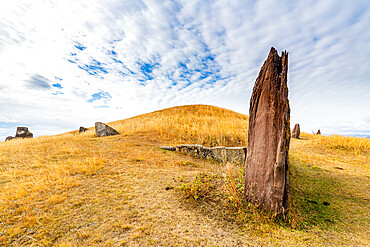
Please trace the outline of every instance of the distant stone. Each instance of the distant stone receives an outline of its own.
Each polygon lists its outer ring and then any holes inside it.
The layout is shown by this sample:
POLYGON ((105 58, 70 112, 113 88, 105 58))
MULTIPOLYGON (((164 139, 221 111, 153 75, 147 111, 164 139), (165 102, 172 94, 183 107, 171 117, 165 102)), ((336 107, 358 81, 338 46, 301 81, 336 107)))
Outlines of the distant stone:
POLYGON ((292 138, 296 138, 298 139, 300 135, 300 126, 298 123, 296 124, 295 125, 292 132, 292 138))
POLYGON ((28 127, 17 127, 16 133, 15 137, 9 136, 4 140, 7 141, 14 139, 21 138, 33 138, 33 134, 28 130, 28 127))
POLYGON ((288 98, 287 76, 288 66, 288 54, 285 50, 280 57, 275 49, 272 47, 267 59, 261 69, 255 83, 250 101, 249 123, 248 136, 247 157, 245 171, 245 196, 247 200, 267 210, 273 211, 277 215, 285 217, 287 211, 289 195, 288 158, 290 139, 290 110, 288 98))
POLYGON ((317 135, 321 135, 321 133, 320 129, 319 129, 316 134, 317 135))
POLYGON ((100 122, 96 122, 95 124, 95 128, 96 134, 98 137, 109 136, 115 135, 119 135, 120 133, 111 127, 105 124, 100 122))
POLYGON ((16 133, 15 137, 18 138, 33 138, 33 134, 28 130, 28 127, 17 127, 16 133))
POLYGON ((11 136, 8 136, 5 140, 5 141, 9 141, 15 138, 11 136))
POLYGON ((88 131, 88 129, 81 126, 79 129, 79 133, 82 133, 88 131))

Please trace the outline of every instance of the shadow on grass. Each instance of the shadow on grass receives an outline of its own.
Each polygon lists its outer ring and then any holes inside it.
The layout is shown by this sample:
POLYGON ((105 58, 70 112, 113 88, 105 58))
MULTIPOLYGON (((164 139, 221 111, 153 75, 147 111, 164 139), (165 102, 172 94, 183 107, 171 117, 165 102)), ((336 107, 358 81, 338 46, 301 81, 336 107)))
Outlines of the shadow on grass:
MULTIPOLYGON (((326 230, 333 230, 338 232, 346 232, 356 234, 355 225, 366 227, 369 209, 366 205, 367 200, 364 195, 356 191, 356 186, 351 184, 353 180, 364 179, 364 184, 366 178, 340 174, 339 177, 337 172, 323 169, 300 161, 297 157, 293 156, 290 160, 290 182, 291 194, 289 210, 286 220, 275 218, 273 214, 264 211, 248 203, 243 200, 243 192, 240 188, 234 193, 226 188, 229 178, 217 176, 207 180, 207 184, 199 183, 199 179, 195 178, 193 182, 197 187, 194 191, 206 190, 205 194, 195 200, 188 196, 182 202, 190 208, 195 208, 205 215, 221 222, 228 222, 234 224, 240 228, 261 236, 272 229, 279 229, 296 230, 304 232, 311 229, 314 233, 318 237, 323 240, 319 235, 326 239, 326 230), (316 233, 323 230, 323 234, 316 233)), ((236 184, 241 183, 243 179, 243 174, 237 174, 236 170, 234 180, 236 184)), ((334 239, 339 237, 339 235, 333 235, 334 239)), ((189 182, 187 186, 192 186, 189 182)))
POLYGON ((346 225, 349 230, 351 225, 354 221, 356 217, 356 224, 366 224, 366 220, 368 212, 364 206, 367 200, 358 188, 358 184, 363 180, 363 184, 367 183, 365 178, 346 174, 339 174, 335 172, 311 165, 299 160, 299 157, 290 157, 290 184, 291 192, 289 220, 292 227, 299 229, 307 229, 313 226, 318 226, 322 229, 335 228, 339 224, 346 225))

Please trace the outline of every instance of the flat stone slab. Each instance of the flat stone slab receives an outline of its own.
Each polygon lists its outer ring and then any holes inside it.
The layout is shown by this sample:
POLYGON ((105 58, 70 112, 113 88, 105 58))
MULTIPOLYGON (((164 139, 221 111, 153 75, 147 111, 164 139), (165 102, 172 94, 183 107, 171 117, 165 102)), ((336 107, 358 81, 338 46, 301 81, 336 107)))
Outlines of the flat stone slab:
POLYGON ((168 146, 160 146, 159 148, 170 151, 176 151, 176 147, 168 146))

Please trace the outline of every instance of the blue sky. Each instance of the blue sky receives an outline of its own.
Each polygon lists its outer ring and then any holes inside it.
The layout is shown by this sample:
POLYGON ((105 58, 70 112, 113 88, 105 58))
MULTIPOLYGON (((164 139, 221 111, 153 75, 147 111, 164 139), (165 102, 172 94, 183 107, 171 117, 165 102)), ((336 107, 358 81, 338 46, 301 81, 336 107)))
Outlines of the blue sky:
POLYGON ((370 136, 370 58, 370 1, 330 1, 278 1, 214 0, 159 1, 154 0, 66 1, 17 0, 3 3, 0 12, 0 139, 15 134, 16 126, 28 126, 35 136, 57 134, 76 129, 80 126, 91 127, 96 121, 109 122, 173 106, 189 104, 209 104, 248 114, 251 91, 260 68, 267 56, 271 46, 289 52, 288 86, 291 111, 291 124, 300 123, 302 130, 310 133, 320 128, 323 134, 361 135, 370 136))

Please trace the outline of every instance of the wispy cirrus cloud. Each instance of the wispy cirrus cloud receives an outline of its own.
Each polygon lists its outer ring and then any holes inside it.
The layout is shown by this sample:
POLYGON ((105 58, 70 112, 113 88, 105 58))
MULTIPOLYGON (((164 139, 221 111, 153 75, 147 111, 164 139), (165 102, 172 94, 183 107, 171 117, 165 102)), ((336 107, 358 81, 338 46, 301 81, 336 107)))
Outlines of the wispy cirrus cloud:
POLYGON ((37 126, 36 135, 70 130, 81 125, 92 126, 95 121, 111 121, 175 105, 202 103, 216 105, 248 114, 249 99, 254 82, 271 46, 275 46, 279 51, 285 49, 289 51, 289 82, 292 123, 299 122, 304 130, 310 132, 319 128, 325 133, 340 133, 351 129, 365 131, 370 129, 369 123, 365 121, 370 103, 370 63, 369 32, 367 27, 370 22, 370 4, 366 1, 349 2, 345 1, 228 1, 224 0, 210 1, 197 0, 181 1, 116 1, 47 1, 20 1, 4 4, 0 12, 0 91, 7 93, 0 101, 0 115, 17 122, 37 126), (55 130, 49 130, 50 126, 55 126, 55 130), (32 95, 26 92, 32 88, 32 95))
POLYGON ((101 91, 97 93, 91 95, 91 99, 87 100, 87 102, 93 102, 99 100, 104 100, 106 102, 110 100, 112 98, 108 92, 101 91))
POLYGON ((29 89, 38 89, 47 90, 51 88, 50 81, 51 83, 51 81, 43 76, 36 74, 33 75, 32 74, 28 80, 26 80, 26 84, 29 89))

